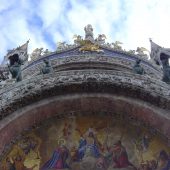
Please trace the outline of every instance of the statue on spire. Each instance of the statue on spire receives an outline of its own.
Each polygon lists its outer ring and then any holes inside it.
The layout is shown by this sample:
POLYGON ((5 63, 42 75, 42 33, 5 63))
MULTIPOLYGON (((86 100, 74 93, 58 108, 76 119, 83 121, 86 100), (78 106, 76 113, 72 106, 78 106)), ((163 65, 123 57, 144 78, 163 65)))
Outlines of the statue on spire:
POLYGON ((84 27, 85 33, 85 40, 88 40, 92 42, 93 44, 94 40, 93 33, 93 29, 91 24, 88 24, 88 25, 84 27))

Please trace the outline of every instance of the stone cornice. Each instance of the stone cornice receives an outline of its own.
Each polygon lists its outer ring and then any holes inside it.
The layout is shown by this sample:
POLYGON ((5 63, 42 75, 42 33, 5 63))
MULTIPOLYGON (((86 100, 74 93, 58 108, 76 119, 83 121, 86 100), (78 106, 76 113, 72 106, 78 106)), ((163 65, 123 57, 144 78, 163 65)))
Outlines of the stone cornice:
POLYGON ((53 96, 60 95, 60 94, 79 93, 85 92, 86 93, 91 93, 95 92, 100 93, 111 93, 124 96, 135 98, 149 103, 158 107, 166 110, 170 110, 170 87, 166 84, 161 81, 154 79, 144 75, 144 76, 139 75, 126 72, 117 71, 109 70, 99 70, 90 69, 86 70, 73 70, 56 72, 49 74, 36 76, 29 79, 24 80, 21 82, 12 84, 7 87, 0 90, 0 97, 1 109, 0 107, 1 118, 5 117, 18 109, 30 104, 36 101, 53 96))
MULTIPOLYGON (((135 64, 135 59, 136 61, 137 57, 133 58, 125 58, 125 56, 121 56, 117 57, 117 54, 110 56, 103 54, 88 54, 70 55, 65 54, 65 56, 58 57, 58 56, 53 55, 42 58, 28 66, 24 68, 23 69, 23 78, 26 79, 26 78, 34 76, 40 73, 40 71, 43 65, 43 60, 47 58, 49 58, 51 62, 52 67, 55 69, 61 68, 59 69, 64 71, 64 67, 68 65, 67 70, 71 70, 75 67, 80 69, 86 65, 89 65, 88 68, 96 68, 100 69, 101 67, 96 66, 98 65, 102 65, 102 68, 109 70, 114 70, 116 65, 116 70, 125 71, 129 70, 129 72, 132 72, 133 65, 135 64)), ((141 64, 147 74, 151 77, 158 79, 162 79, 162 70, 159 68, 154 66, 146 61, 142 60, 141 64)))

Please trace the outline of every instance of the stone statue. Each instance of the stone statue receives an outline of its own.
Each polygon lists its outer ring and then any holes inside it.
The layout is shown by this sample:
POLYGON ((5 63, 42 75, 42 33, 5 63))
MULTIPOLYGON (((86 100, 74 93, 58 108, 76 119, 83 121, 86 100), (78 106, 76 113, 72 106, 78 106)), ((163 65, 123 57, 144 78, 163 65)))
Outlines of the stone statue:
POLYGON ((9 79, 9 71, 8 67, 1 65, 0 66, 0 82, 2 81, 6 81, 4 80, 9 79))
POLYGON ((47 55, 47 54, 51 53, 47 48, 43 53, 43 55, 47 55))
POLYGON ((134 55, 135 54, 135 50, 131 50, 127 51, 128 53, 134 55))
POLYGON ((75 34, 73 37, 74 40, 74 44, 77 45, 81 45, 81 43, 83 40, 82 36, 78 35, 75 34))
POLYGON ((23 64, 20 58, 17 62, 16 60, 12 66, 10 66, 8 65, 9 70, 12 76, 12 78, 15 78, 16 80, 16 82, 22 81, 21 69, 21 65, 23 64))
POLYGON ((137 55, 142 56, 146 56, 148 55, 143 52, 147 51, 148 53, 148 50, 146 48, 142 47, 137 47, 137 51, 136 49, 137 55))
POLYGON ((60 51, 64 50, 66 47, 66 42, 58 42, 57 45, 57 50, 60 51))
POLYGON ((95 40, 97 44, 101 45, 105 44, 105 40, 106 38, 105 34, 99 34, 97 38, 95 40))
POLYGON ((165 83, 170 84, 170 67, 168 61, 164 60, 162 60, 163 70, 163 76, 162 81, 167 82, 165 83))
POLYGON ((43 52, 43 48, 35 48, 37 49, 33 50, 33 53, 32 51, 30 58, 31 56, 31 60, 35 60, 41 56, 43 52))
POLYGON ((43 60, 45 64, 45 65, 41 70, 42 75, 43 74, 47 74, 52 72, 53 70, 52 66, 51 65, 49 60, 45 59, 46 60, 43 60))
POLYGON ((85 33, 85 40, 90 40, 88 41, 94 42, 93 31, 92 25, 90 24, 88 24, 88 25, 84 27, 85 33))
POLYGON ((0 82, 2 80, 3 81, 7 79, 4 75, 2 71, 0 71, 0 82))
POLYGON ((117 41, 116 40, 113 44, 112 42, 113 47, 115 50, 119 50, 122 51, 121 43, 122 44, 124 43, 117 41))
POLYGON ((139 59, 137 59, 135 65, 133 67, 133 71, 134 73, 142 75, 146 73, 145 72, 144 70, 140 65, 141 60, 139 59))
POLYGON ((111 48, 112 48, 112 44, 108 43, 104 44, 106 46, 104 47, 111 48))

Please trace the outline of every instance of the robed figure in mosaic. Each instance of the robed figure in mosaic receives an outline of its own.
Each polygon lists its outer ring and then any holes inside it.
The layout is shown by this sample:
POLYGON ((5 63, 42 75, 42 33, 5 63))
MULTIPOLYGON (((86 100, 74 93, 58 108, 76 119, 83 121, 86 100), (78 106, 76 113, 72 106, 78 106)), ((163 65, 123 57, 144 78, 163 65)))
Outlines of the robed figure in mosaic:
POLYGON ((69 165, 67 164, 67 160, 69 157, 69 151, 66 146, 65 147, 62 143, 53 153, 52 157, 45 163, 41 169, 42 170, 46 170, 54 168, 55 169, 64 169, 69 168, 69 165))

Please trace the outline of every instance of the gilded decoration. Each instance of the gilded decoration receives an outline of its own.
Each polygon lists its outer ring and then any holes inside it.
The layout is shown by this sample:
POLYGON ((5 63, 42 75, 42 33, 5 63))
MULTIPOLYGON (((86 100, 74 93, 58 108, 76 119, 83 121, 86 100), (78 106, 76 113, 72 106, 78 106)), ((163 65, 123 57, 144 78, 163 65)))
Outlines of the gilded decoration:
POLYGON ((79 49, 80 52, 84 52, 88 51, 95 52, 103 52, 103 51, 98 44, 95 44, 88 40, 82 40, 81 43, 82 47, 80 48, 79 49))

